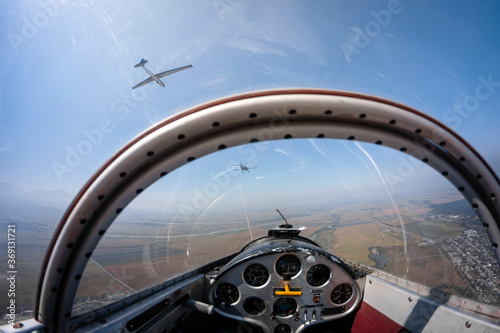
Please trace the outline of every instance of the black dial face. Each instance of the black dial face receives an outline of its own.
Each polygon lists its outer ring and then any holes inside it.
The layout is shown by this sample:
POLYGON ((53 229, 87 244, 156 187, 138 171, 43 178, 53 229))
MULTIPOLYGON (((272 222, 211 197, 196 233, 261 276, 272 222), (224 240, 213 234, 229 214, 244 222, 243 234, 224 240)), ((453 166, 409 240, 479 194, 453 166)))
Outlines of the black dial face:
POLYGON ((290 333, 292 332, 291 327, 285 324, 279 324, 281 325, 276 326, 274 330, 274 333, 290 333))
POLYGON ((326 283, 330 278, 330 270, 326 265, 322 264, 319 264, 312 266, 308 271, 306 276, 307 282, 309 285, 317 287, 322 285, 326 283))
POLYGON ((296 313, 297 309, 297 304, 294 298, 281 298, 277 300, 276 300, 273 306, 273 313, 274 315, 284 317, 292 315, 296 313))
POLYGON ((280 257, 276 263, 276 270, 279 275, 283 277, 284 280, 289 280, 299 272, 301 267, 301 264, 299 259, 293 255, 285 255, 281 257, 280 257))
POLYGON ((345 303, 350 300, 353 294, 353 290, 351 286, 348 284, 341 284, 334 288, 334 289, 331 294, 331 301, 335 304, 341 304, 345 303))
POLYGON ((236 286, 233 285, 229 283, 222 283, 217 287, 216 292, 216 296, 220 301, 221 302, 227 305, 235 303, 238 300, 239 296, 239 292, 236 286))
POLYGON ((245 300, 243 304, 243 309, 248 313, 254 315, 259 315, 265 311, 265 301, 260 298, 256 297, 250 297, 246 299, 245 300))
POLYGON ((268 269, 267 271, 266 267, 260 264, 256 263, 257 264, 252 264, 247 267, 244 272, 244 278, 245 282, 252 286, 256 287, 264 285, 268 280, 269 276, 268 269))

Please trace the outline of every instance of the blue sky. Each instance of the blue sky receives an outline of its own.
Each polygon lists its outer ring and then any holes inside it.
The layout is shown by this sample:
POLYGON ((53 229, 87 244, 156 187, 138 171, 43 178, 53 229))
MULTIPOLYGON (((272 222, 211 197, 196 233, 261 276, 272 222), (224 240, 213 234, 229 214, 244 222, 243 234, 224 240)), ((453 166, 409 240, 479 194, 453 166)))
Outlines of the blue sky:
MULTIPOLYGON (((498 1, 471 2, 407 0, 343 2, 337 1, 275 1, 216 0, 185 2, 166 1, 116 2, 35 0, 19 2, 1 2, 0 7, 0 182, 7 182, 23 190, 46 189, 62 189, 74 195, 93 173, 118 149, 149 126, 187 107, 239 92, 278 87, 314 87, 361 92, 394 100, 423 111, 453 128, 472 144, 500 175, 500 150, 496 144, 500 118, 498 107, 500 103, 500 45, 498 41, 500 6, 498 1), (132 91, 130 87, 146 78, 145 72, 132 67, 142 58, 149 59, 149 69, 156 71, 192 64, 193 68, 164 79, 165 89, 153 84, 143 89, 132 91), (79 150, 85 153, 78 157, 72 153, 79 150), (65 165, 64 171, 56 168, 65 165)), ((280 169, 280 161, 265 164, 270 171, 280 169)), ((237 161, 243 157, 237 152, 233 159, 237 161)))
POLYGON ((128 208, 129 214, 158 214, 181 219, 198 218, 204 215, 223 213, 244 214, 244 205, 247 212, 268 213, 278 208, 288 211, 307 210, 313 208, 328 207, 334 203, 353 201, 387 201, 403 195, 434 191, 458 191, 437 172, 424 163, 410 156, 382 146, 345 140, 311 139, 298 139, 255 143, 249 145, 229 148, 198 159, 170 173, 144 191, 128 208), (237 165, 241 162, 252 166, 251 172, 242 172, 237 165), (242 160, 234 160, 238 156, 242 160))

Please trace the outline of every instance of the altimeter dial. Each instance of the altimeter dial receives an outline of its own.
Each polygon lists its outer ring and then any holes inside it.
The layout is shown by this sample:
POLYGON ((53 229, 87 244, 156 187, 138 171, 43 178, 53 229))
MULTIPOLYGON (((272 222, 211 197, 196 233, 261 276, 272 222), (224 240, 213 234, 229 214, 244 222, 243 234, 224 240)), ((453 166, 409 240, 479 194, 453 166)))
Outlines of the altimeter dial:
POLYGON ((326 265, 322 264, 316 264, 309 269, 306 276, 307 282, 309 285, 317 287, 318 286, 324 285, 330 278, 330 270, 326 265))
POLYGON ((260 264, 257 263, 249 265, 245 270, 244 273, 244 278, 245 282, 251 286, 257 287, 260 286, 264 285, 268 280, 269 279, 269 275, 268 271, 265 266, 264 266, 260 264))

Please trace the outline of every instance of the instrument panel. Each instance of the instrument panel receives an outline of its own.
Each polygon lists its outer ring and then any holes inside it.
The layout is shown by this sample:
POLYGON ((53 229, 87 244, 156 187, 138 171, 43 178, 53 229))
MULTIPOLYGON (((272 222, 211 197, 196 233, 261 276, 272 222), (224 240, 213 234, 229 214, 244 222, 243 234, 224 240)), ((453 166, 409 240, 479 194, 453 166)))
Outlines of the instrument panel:
POLYGON ((299 333, 307 326, 341 318, 352 312, 358 305, 361 299, 361 293, 358 285, 348 272, 340 265, 336 258, 328 255, 306 251, 296 251, 292 252, 270 253, 243 260, 222 272, 214 281, 209 292, 209 300, 219 314, 260 327, 263 332, 275 333, 282 332, 299 333))

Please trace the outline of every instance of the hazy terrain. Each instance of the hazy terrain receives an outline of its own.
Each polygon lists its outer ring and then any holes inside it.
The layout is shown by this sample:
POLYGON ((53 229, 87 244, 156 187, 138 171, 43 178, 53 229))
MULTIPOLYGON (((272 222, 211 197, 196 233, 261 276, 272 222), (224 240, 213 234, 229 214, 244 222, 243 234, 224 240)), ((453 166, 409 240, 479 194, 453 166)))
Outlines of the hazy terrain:
POLYGON ((71 195, 63 191, 22 191, 6 183, 0 183, 0 229, 4 235, 0 240, 0 256, 2 260, 0 266, 0 306, 4 310, 10 300, 7 294, 9 289, 7 279, 7 234, 8 226, 15 226, 16 273, 16 287, 15 294, 16 306, 18 310, 32 307, 35 302, 38 280, 42 262, 53 233, 66 207, 72 199, 71 195))
MULTIPOLYGON (((302 230, 301 236, 309 237, 335 255, 386 271, 419 283, 489 303, 500 304, 498 297, 499 275, 496 263, 482 229, 469 205, 455 192, 441 192, 432 194, 395 197, 395 205, 383 200, 345 202, 326 206, 283 211, 289 223, 302 230), (479 266, 481 262, 494 264, 488 272, 479 266), (460 247, 471 249, 462 253, 460 247)), ((250 228, 243 214, 206 214, 190 221, 180 220, 172 216, 142 216, 122 214, 110 228, 94 253, 83 275, 75 303, 75 312, 82 312, 117 300, 137 291, 153 286, 192 269, 238 251, 251 240, 266 235, 268 229, 284 223, 276 211, 248 212, 250 228)), ((17 308, 33 306, 41 263, 55 227, 63 211, 59 209, 26 204, 26 207, 2 208, 1 227, 5 230, 10 223, 16 225, 17 266, 18 274, 16 300, 17 308)), ((6 271, 3 265, 0 274, 0 290, 4 296, 7 290, 6 271)), ((0 255, 6 258, 6 238, 0 239, 0 255)), ((7 306, 8 298, 1 296, 0 306, 7 306)))

